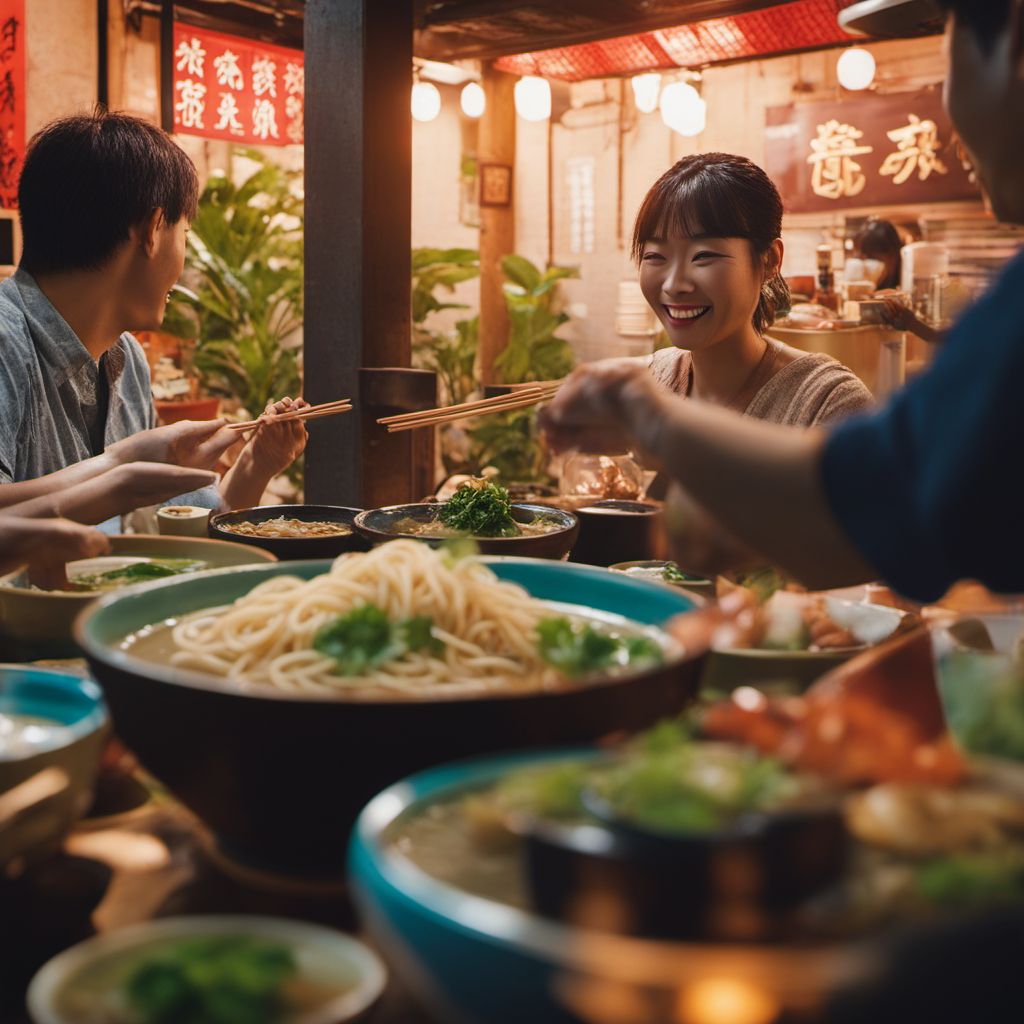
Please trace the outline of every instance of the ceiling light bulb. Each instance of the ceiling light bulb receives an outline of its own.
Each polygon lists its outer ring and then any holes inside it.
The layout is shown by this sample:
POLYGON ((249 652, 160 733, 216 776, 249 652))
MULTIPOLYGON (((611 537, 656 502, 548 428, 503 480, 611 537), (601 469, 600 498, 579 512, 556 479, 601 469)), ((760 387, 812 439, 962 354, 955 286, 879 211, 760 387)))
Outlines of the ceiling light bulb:
POLYGON ((651 113, 657 108, 662 74, 656 72, 637 74, 631 78, 631 82, 634 94, 634 99, 637 109, 644 113, 651 113))
POLYGON ((543 78, 534 76, 523 76, 516 84, 514 90, 514 98, 516 110, 519 116, 528 121, 536 122, 546 120, 551 117, 551 91, 549 83, 543 78))
POLYGON ((659 103, 662 119, 667 126, 681 135, 689 137, 700 134, 706 126, 706 103, 694 87, 686 82, 673 82, 662 90, 659 103))
POLYGON ((844 50, 837 61, 837 75, 840 85, 846 89, 852 91, 864 90, 870 86, 874 79, 876 67, 875 59, 870 51, 857 47, 844 50))
POLYGON ((440 93, 436 86, 428 82, 416 82, 413 86, 411 96, 411 109, 412 115, 417 121, 428 122, 433 120, 439 115, 441 108, 441 98, 440 93))
POLYGON ((465 116, 475 119, 483 115, 486 105, 485 92, 478 82, 469 82, 463 87, 460 97, 460 105, 465 116))

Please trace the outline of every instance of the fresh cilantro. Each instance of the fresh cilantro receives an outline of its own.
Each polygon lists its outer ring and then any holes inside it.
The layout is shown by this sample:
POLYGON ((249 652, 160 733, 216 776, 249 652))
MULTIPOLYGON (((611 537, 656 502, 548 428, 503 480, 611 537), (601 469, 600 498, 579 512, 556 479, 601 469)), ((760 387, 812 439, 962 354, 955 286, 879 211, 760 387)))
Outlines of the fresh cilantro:
POLYGON ((571 678, 585 675, 616 666, 632 665, 645 662, 656 663, 661 660, 661 649, 648 637, 622 637, 600 630, 589 624, 575 624, 563 617, 543 619, 537 627, 539 653, 544 660, 571 678))
POLYGON ((450 528, 472 536, 485 537, 506 537, 518 535, 520 531, 511 513, 511 502, 507 489, 490 482, 474 480, 463 484, 440 510, 439 517, 442 523, 450 528))
POLYGON ((185 942, 142 963, 129 977, 126 988, 127 1001, 145 1024, 271 1024, 282 1019, 287 1009, 281 987, 299 970, 289 947, 244 936, 217 936, 185 942))
POLYGON ((436 652, 443 649, 443 644, 432 635, 433 621, 427 617, 415 617, 393 624, 382 609, 372 604, 363 604, 321 627, 314 637, 313 648, 336 661, 336 673, 347 676, 363 676, 376 666, 401 657, 408 653, 426 649, 436 652))

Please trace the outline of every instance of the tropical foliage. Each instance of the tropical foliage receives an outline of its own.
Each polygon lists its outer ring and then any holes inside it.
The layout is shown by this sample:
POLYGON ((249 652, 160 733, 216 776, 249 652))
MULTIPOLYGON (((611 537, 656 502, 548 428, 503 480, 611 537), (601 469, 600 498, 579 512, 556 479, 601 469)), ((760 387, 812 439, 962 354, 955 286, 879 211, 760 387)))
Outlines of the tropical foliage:
POLYGON ((242 150, 240 154, 258 163, 257 169, 237 187, 227 176, 211 176, 201 194, 196 218, 192 223, 186 259, 185 284, 174 287, 163 328, 178 336, 197 339, 194 365, 205 388, 211 393, 237 397, 248 412, 257 416, 270 400, 300 393, 298 350, 285 342, 303 323, 303 269, 302 262, 303 202, 297 184, 300 175, 282 169, 254 151, 242 150))

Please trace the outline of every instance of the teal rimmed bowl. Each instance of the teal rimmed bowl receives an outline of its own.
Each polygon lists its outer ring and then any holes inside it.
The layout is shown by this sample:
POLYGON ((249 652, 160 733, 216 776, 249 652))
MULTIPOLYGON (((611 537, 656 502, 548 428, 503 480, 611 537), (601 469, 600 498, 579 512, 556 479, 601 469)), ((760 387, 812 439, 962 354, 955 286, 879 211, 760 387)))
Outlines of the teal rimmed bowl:
POLYGON ((756 1020, 788 1019, 787 1010, 805 1013, 841 985, 864 978, 876 965, 877 951, 864 944, 789 945, 701 943, 645 939, 569 927, 506 903, 487 899, 432 877, 394 848, 389 838, 396 822, 404 816, 492 784, 513 769, 533 763, 579 755, 580 750, 561 749, 447 765, 414 775, 386 789, 368 804, 355 825, 349 853, 349 873, 362 920, 396 972, 440 1020, 474 1024, 568 1024, 616 1019, 639 1021, 701 1020, 681 1013, 681 1006, 708 1005, 708 1020, 733 1021, 749 1006, 773 1009, 756 1020), (624 1009, 622 1018, 605 1015, 615 1006, 624 1009), (719 998, 726 1009, 717 1012, 719 998))
MULTIPOLYGON (((285 873, 331 878, 342 871, 348 834, 358 812, 370 797, 398 778, 451 759, 510 749, 590 741, 616 731, 636 731, 681 710, 694 695, 703 656, 687 656, 665 637, 669 654, 662 665, 639 672, 554 691, 502 695, 419 699, 306 696, 265 688, 241 690, 217 678, 140 660, 120 648, 122 640, 139 629, 201 609, 230 603, 260 582, 287 573, 308 579, 327 571, 330 562, 293 562, 169 579, 131 593, 112 593, 93 604, 78 621, 75 634, 107 696, 119 736, 157 777, 211 829, 224 852, 251 865, 285 873)), ((693 607, 692 599, 663 587, 585 566, 535 559, 485 559, 500 578, 518 583, 541 599, 652 627, 693 607)))
POLYGON ((54 723, 53 737, 15 755, 0 737, 0 874, 16 860, 37 858, 54 849, 77 819, 89 808, 101 752, 108 729, 108 716, 99 687, 93 681, 54 671, 12 665, 0 667, 0 714, 29 716, 54 723))

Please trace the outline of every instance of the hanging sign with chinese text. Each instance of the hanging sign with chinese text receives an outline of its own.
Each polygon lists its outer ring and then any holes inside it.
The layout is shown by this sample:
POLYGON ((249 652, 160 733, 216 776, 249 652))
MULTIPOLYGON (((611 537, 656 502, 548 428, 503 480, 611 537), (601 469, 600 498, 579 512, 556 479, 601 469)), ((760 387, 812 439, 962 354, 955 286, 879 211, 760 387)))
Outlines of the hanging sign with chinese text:
POLYGON ((208 138, 262 145, 285 145, 303 142, 304 67, 303 52, 175 23, 173 59, 174 131, 208 138))
POLYGON ((950 120, 943 110, 937 89, 912 93, 874 94, 862 100, 805 103, 769 108, 766 112, 766 171, 778 187, 788 212, 805 212, 970 199, 980 196, 971 168, 958 153, 950 120))
POLYGON ((25 111, 25 0, 0 0, 0 207, 11 209, 17 207, 17 186, 26 147, 25 111))

